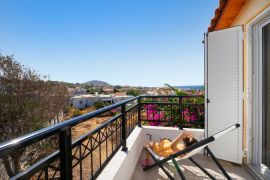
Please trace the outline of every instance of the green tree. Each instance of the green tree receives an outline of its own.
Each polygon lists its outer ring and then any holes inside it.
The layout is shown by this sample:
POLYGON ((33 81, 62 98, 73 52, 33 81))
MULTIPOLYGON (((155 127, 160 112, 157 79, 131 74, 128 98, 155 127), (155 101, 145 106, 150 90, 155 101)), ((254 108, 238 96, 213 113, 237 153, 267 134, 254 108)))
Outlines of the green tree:
POLYGON ((169 84, 165 84, 165 86, 166 86, 173 91, 174 91, 174 93, 178 96, 186 96, 187 94, 187 93, 170 85, 169 84))
POLYGON ((97 93, 97 90, 95 88, 91 87, 92 88, 87 88, 86 93, 91 94, 95 94, 96 91, 97 93))
MULTIPOLYGON (((59 114, 59 112, 63 111, 68 103, 68 92, 66 86, 49 81, 47 76, 40 76, 37 72, 22 65, 15 60, 13 56, 3 56, 0 54, 0 130, 0 142, 6 141, 31 132, 46 126, 48 126, 50 120, 59 114)), ((22 164, 26 164, 25 162, 21 163, 22 157, 26 150, 25 148, 20 148, 8 156, 2 157, 2 161, 5 167, 6 172, 9 177, 12 177, 18 173, 22 169, 22 164)))
POLYGON ((76 117, 82 115, 82 112, 78 109, 74 109, 73 114, 72 112, 72 117, 76 117))
POLYGON ((127 95, 135 96, 135 97, 139 95, 140 95, 140 91, 137 89, 131 89, 127 91, 127 95))

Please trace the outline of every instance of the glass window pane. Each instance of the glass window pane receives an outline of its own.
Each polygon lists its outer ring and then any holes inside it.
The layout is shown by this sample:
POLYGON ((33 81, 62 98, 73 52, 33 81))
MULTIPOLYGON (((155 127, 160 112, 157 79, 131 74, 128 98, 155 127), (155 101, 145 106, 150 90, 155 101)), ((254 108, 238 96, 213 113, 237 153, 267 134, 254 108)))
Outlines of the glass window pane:
POLYGON ((262 145, 263 153, 262 151, 263 156, 262 158, 263 162, 266 166, 270 167, 270 24, 269 24, 263 28, 263 115, 262 132, 263 136, 262 141, 262 145))

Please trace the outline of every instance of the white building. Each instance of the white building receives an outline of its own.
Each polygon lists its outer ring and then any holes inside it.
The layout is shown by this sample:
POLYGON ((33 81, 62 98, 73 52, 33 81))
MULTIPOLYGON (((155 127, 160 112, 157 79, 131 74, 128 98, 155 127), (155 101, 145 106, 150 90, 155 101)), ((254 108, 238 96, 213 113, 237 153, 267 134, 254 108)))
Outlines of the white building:
POLYGON ((116 103, 120 102, 127 99, 134 97, 130 95, 123 95, 121 96, 114 96, 113 98, 113 102, 116 103))
POLYGON ((111 95, 78 95, 80 96, 75 96, 71 98, 71 102, 72 106, 79 109, 83 109, 87 107, 93 106, 95 102, 100 101, 106 102, 113 103, 113 96, 111 95))
POLYGON ((95 102, 100 101, 107 102, 112 104, 113 103, 117 103, 126 99, 133 97, 134 96, 124 95, 101 95, 97 94, 93 95, 86 94, 88 95, 80 95, 72 97, 71 98, 71 103, 73 107, 80 109, 84 109, 88 107, 93 106, 95 102))
POLYGON ((151 90, 153 91, 146 91, 148 92, 143 95, 150 96, 157 96, 158 94, 159 93, 155 90, 151 90))

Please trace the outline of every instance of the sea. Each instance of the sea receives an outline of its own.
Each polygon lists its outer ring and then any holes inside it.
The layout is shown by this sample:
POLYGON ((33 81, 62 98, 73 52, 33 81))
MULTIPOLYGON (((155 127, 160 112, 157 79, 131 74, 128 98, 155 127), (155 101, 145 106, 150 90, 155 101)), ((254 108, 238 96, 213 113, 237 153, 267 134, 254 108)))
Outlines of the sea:
POLYGON ((188 86, 175 86, 175 88, 177 88, 185 90, 204 90, 204 86, 202 85, 192 85, 188 86))

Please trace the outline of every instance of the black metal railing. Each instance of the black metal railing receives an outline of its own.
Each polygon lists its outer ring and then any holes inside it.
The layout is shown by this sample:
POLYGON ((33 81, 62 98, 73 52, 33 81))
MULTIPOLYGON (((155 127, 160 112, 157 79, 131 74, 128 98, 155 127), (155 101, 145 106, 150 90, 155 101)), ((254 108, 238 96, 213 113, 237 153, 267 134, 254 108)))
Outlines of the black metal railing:
MULTIPOLYGON (((204 128, 203 109, 203 96, 139 96, 121 102, 69 120, 60 123, 40 130, 24 136, 14 139, 4 143, 0 144, 0 159, 11 156, 11 154, 23 148, 28 148, 35 144, 40 143, 51 137, 58 140, 58 144, 55 151, 34 163, 17 174, 12 179, 67 179, 82 179, 86 178, 91 179, 95 179, 100 173, 119 149, 127 152, 126 140, 136 126, 146 125, 165 126, 176 126, 180 128, 187 127, 204 128), (117 113, 103 124, 83 135, 78 139, 72 141, 72 135, 74 127, 105 113, 108 113, 117 108, 117 113), (194 114, 196 110, 198 111, 196 117, 194 114), (200 118, 195 120, 195 117, 200 118)), ((31 148, 27 150, 32 151, 31 148)))
POLYGON ((140 115, 139 119, 144 125, 159 126, 179 127, 180 129, 185 128, 199 128, 204 129, 204 97, 202 96, 192 95, 194 96, 141 96, 140 101, 140 115))

